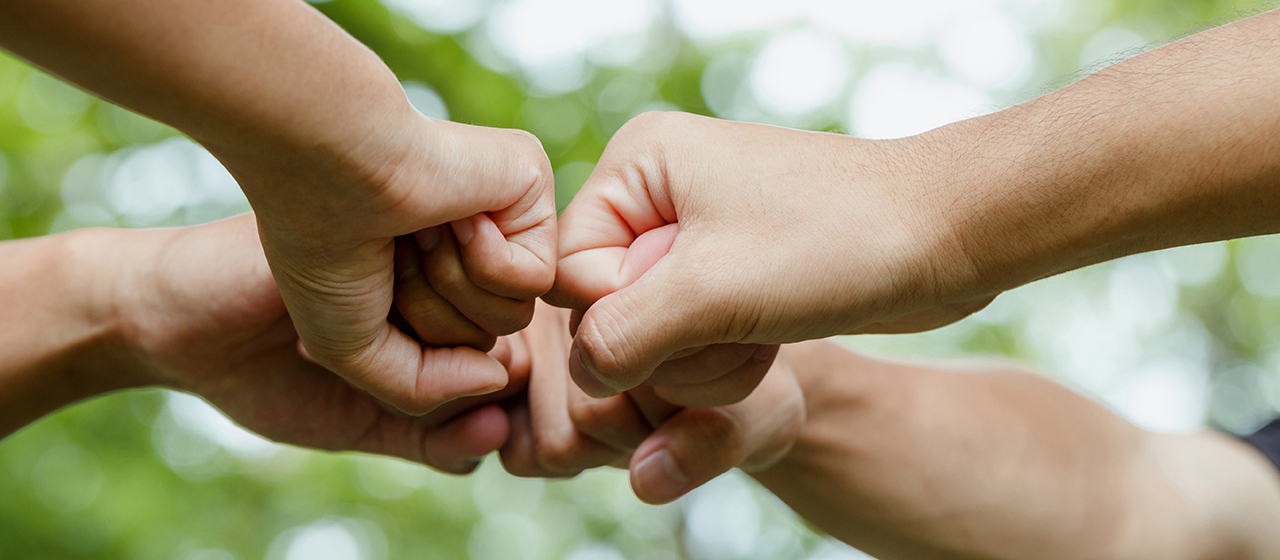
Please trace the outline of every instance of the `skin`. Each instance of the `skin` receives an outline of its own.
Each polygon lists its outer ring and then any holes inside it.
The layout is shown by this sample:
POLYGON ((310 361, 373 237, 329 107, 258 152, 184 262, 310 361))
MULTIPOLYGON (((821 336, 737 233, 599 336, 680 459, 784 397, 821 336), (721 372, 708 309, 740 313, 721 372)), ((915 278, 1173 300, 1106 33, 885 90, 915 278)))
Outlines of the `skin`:
POLYGON ((401 411, 420 415, 458 397, 495 392, 510 382, 502 366, 485 354, 497 336, 513 332, 529 322, 534 299, 552 286, 557 246, 552 172, 538 141, 528 133, 429 120, 411 107, 392 72, 370 51, 301 0, 237 0, 210 2, 180 0, 16 0, 0 4, 0 47, 95 94, 177 128, 209 149, 232 172, 256 211, 260 238, 286 307, 309 354, 320 364, 401 411), (428 250, 441 243, 457 244, 463 257, 459 265, 396 288, 394 271, 397 240, 428 250), (402 330, 389 320, 393 306, 404 320, 402 330))
POLYGON ((589 180, 562 216, 559 271, 548 302, 581 311, 572 352, 572 377, 588 394, 602 398, 651 382, 670 401, 692 405, 720 405, 747 394, 761 378, 760 366, 745 360, 762 346, 855 332, 912 332, 945 325, 982 308, 1002 291, 1064 271, 1129 254, 1189 244, 1280 232, 1280 74, 1271 71, 1280 55, 1280 12, 1268 12, 1205 32, 1116 64, 1061 90, 1012 108, 905 139, 874 141, 672 113, 648 113, 635 118, 614 136, 589 180), (636 272, 636 245, 648 254, 656 244, 670 248, 648 271, 636 272), (702 354, 683 368, 673 360, 702 354))
POLYGON ((461 400, 424 417, 409 417, 392 410, 299 353, 299 341, 261 249, 253 216, 247 215, 198 227, 152 230, 93 229, 28 240, 0 243, 0 259, 8 264, 0 274, 0 292, 14 309, 0 320, 0 360, 0 436, 5 436, 57 408, 111 391, 144 386, 166 387, 200 395, 246 428, 280 442, 333 451, 353 450, 396 456, 458 473, 471 471, 480 457, 500 447, 507 437, 507 416, 494 402, 520 390, 525 380, 515 371, 512 386, 496 394, 461 400))
POLYGON ((508 360, 513 372, 529 372, 528 396, 506 403, 511 419, 510 438, 500 453, 504 466, 514 475, 565 477, 602 464, 629 468, 636 496, 649 503, 667 503, 733 467, 746 471, 809 522, 850 545, 883 559, 1082 559, 1091 558, 1258 559, 1280 555, 1280 479, 1271 464, 1249 445, 1219 434, 1162 435, 1141 430, 1093 402, 1047 380, 1006 364, 976 363, 925 366, 868 359, 825 340, 785 346, 759 388, 737 404, 711 408, 682 408, 658 399, 647 386, 603 399, 590 398, 573 384, 564 362, 570 343, 566 312, 540 307, 531 326, 502 343, 515 348, 508 360))

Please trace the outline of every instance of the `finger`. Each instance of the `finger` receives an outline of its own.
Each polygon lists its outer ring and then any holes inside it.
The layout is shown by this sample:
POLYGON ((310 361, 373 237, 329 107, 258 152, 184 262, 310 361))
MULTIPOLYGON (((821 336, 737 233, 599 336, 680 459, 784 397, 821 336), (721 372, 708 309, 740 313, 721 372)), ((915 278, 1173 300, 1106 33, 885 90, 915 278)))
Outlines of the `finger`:
POLYGON ((752 358, 758 345, 742 344, 715 344, 689 356, 670 360, 659 365, 646 383, 651 386, 700 384, 719 378, 740 367, 752 358))
POLYGON ((570 359, 570 372, 574 381, 590 395, 597 397, 609 396, 634 388, 648 379, 660 364, 690 348, 704 346, 719 342, 723 333, 716 333, 703 318, 706 307, 715 305, 715 301, 704 287, 688 285, 685 274, 669 274, 668 269, 681 265, 665 259, 634 283, 595 302, 584 314, 578 326, 570 359))
POLYGON ((423 151, 429 153, 430 171, 422 176, 422 184, 409 181, 401 211, 426 226, 452 222, 458 233, 470 234, 477 243, 475 260, 468 256, 468 266, 487 290, 516 299, 531 299, 547 291, 553 283, 557 253, 556 213, 553 175, 549 160, 536 137, 524 131, 489 128, 442 121, 431 121, 435 133, 423 151), (494 226, 503 241, 488 242, 489 226, 494 226), (474 222, 488 219, 488 224, 474 222))
POLYGON ((523 337, 517 334, 498 338, 493 349, 488 354, 506 368, 512 384, 516 384, 518 379, 520 385, 526 384, 532 367, 532 356, 527 343, 523 337))
POLYGON ((413 241, 403 237, 396 240, 395 255, 396 278, 393 301, 395 309, 423 343, 429 346, 469 346, 484 351, 491 349, 496 337, 483 329, 459 312, 454 305, 438 294, 429 284, 421 265, 421 258, 413 241))
POLYGON ((507 385, 502 390, 489 394, 460 398, 443 404, 424 416, 419 417, 419 421, 429 426, 436 426, 451 421, 455 418, 485 405, 508 401, 518 396, 522 398, 527 389, 531 366, 531 356, 523 338, 516 336, 509 336, 499 339, 495 348, 488 354, 506 368, 508 379, 507 385))
POLYGON ((474 470, 483 456, 500 448, 507 438, 509 424, 506 413, 497 405, 490 405, 473 411, 439 427, 429 427, 413 419, 383 412, 354 449, 358 451, 394 456, 425 464, 446 472, 463 474, 474 470))
POLYGON ((674 404, 691 407, 723 406, 742 401, 762 382, 769 370, 778 351, 778 345, 758 345, 746 362, 727 374, 708 382, 696 384, 658 386, 653 387, 655 393, 663 399, 674 404))
POLYGON ((503 468, 511 475, 521 477, 550 477, 552 473, 547 473, 536 461, 536 451, 532 431, 532 424, 527 400, 516 397, 506 408, 509 421, 509 431, 507 440, 498 452, 503 468))
POLYGON ((653 432, 653 428, 627 394, 618 395, 601 399, 589 397, 573 384, 566 383, 569 394, 568 411, 570 419, 577 430, 594 440, 604 444, 621 453, 630 454, 653 432))
POLYGON ((424 348, 411 338, 386 322, 380 329, 373 342, 365 346, 347 362, 347 379, 380 400, 407 414, 418 416, 428 413, 445 403, 459 398, 494 393, 504 388, 508 381, 507 371, 501 364, 483 352, 469 347, 445 348, 424 348))
POLYGON ((578 309, 585 309, 601 298, 631 284, 651 268, 669 252, 679 232, 679 224, 667 224, 653 228, 629 240, 626 245, 594 248, 562 256, 558 265, 556 286, 550 296, 558 299, 557 305, 578 309))
MULTIPOLYGON (((670 195, 666 171, 673 162, 667 160, 662 145, 644 124, 653 115, 643 115, 626 124, 610 141, 591 175, 560 217, 560 255, 555 285, 546 300, 558 306, 584 309, 600 298, 630 283, 652 265, 643 266, 649 242, 640 240, 647 233, 678 222, 675 206, 670 195), (632 268, 624 270, 629 251, 635 245, 637 249, 632 268)), ((652 245, 665 249, 670 247, 676 231, 674 225, 668 231, 652 234, 652 245)))
POLYGON ((515 396, 524 391, 527 387, 524 378, 517 378, 513 373, 508 386, 499 391, 489 394, 462 398, 444 403, 425 415, 417 418, 419 422, 432 427, 443 425, 486 405, 499 403, 515 396))
POLYGON ((509 239, 492 218, 484 213, 450 223, 460 248, 463 264, 470 279, 480 288, 496 295, 519 300, 531 300, 544 294, 551 288, 555 271, 554 247, 529 248, 520 243, 528 238, 531 245, 546 239, 554 239, 556 225, 554 219, 549 219, 529 230, 513 233, 509 239))
POLYGON ((423 127, 428 133, 411 139, 415 168, 425 163, 425 172, 418 173, 410 180, 391 181, 384 198, 399 202, 386 211, 390 225, 403 221, 421 222, 422 229, 459 220, 481 213, 489 213, 505 236, 521 238, 521 244, 536 254, 547 256, 547 262, 553 262, 556 250, 555 230, 545 228, 549 220, 555 220, 554 178, 550 162, 536 137, 526 131, 485 127, 429 119, 423 127), (521 232, 531 232, 530 236, 520 237, 521 232))
POLYGON ((805 413, 800 389, 793 376, 781 366, 746 401, 726 407, 684 409, 669 420, 636 450, 630 464, 632 486, 640 500, 653 504, 670 502, 734 467, 752 470, 767 468, 782 458, 790 448, 804 423, 805 413))
POLYGON ((605 397, 633 388, 646 379, 660 363, 687 349, 697 338, 689 331, 689 318, 695 310, 682 298, 672 296, 689 295, 679 290, 679 278, 664 278, 662 271, 673 266, 669 260, 664 267, 660 262, 670 251, 678 233, 678 225, 668 224, 655 227, 634 238, 626 248, 610 247, 588 249, 561 259, 557 277, 556 304, 574 306, 579 309, 590 306, 572 325, 575 336, 575 346, 571 358, 571 376, 590 396, 605 397))
POLYGON ((534 364, 529 386, 529 406, 534 462, 545 472, 560 476, 569 476, 590 468, 602 466, 618 459, 620 455, 619 450, 597 441, 579 430, 570 416, 569 407, 569 391, 572 384, 564 373, 564 355, 562 349, 535 355, 533 359, 534 364))
POLYGON ((651 387, 643 385, 627 392, 626 395, 630 398, 646 421, 651 429, 657 429, 673 416, 684 408, 679 405, 673 404, 660 397, 651 387))
POLYGON ((534 303, 532 299, 522 301, 501 296, 485 290, 475 284, 464 267, 455 235, 452 230, 443 230, 434 248, 423 256, 423 265, 430 288, 446 300, 465 317, 488 333, 495 335, 511 334, 527 326, 533 315, 534 303))

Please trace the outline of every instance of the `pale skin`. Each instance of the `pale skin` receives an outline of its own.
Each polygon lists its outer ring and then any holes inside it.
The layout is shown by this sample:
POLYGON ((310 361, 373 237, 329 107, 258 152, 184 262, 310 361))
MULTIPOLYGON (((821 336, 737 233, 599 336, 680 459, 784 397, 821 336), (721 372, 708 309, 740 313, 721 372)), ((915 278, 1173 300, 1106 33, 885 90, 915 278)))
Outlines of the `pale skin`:
POLYGON ((301 355, 297 336, 263 255, 253 217, 247 215, 198 227, 154 230, 89 230, 0 244, 0 288, 9 310, 0 319, 0 438, 54 410, 107 392, 141 386, 160 386, 191 392, 207 399, 242 425, 276 441, 332 451, 353 450, 397 456, 455 473, 471 471, 480 457, 500 447, 507 437, 507 417, 495 402, 521 389, 525 380, 516 373, 509 388, 493 395, 459 400, 424 417, 411 417, 389 410, 377 400, 301 355))
POLYGON ((255 210, 262 243, 285 304, 311 357, 347 380, 406 413, 422 414, 458 397, 496 392, 508 384, 505 369, 485 354, 496 338, 527 325, 535 298, 552 286, 556 248, 554 195, 549 163, 537 140, 525 132, 476 127, 428 119, 412 108, 391 71, 370 51, 301 0, 13 0, 0 4, 0 47, 96 94, 175 127, 207 147, 235 176, 255 210), (463 260, 450 267, 434 266, 425 278, 396 286, 393 272, 396 240, 428 250, 440 244, 460 245, 463 260), (389 321, 393 305, 417 338, 389 321))
POLYGON ((1280 56, 1280 10, 1213 29, 1116 64, 1058 91, 1022 105, 904 139, 875 141, 670 113, 637 116, 614 136, 589 180, 561 217, 560 264, 549 302, 582 311, 571 356, 573 377, 591 396, 608 396, 649 382, 667 400, 690 405, 717 405, 739 399, 762 379, 762 365, 749 359, 772 345, 847 333, 920 331, 951 323, 983 307, 1002 291, 1064 271, 1129 254, 1189 244, 1280 232, 1280 74, 1273 71, 1280 56))
POLYGON ((865 359, 825 341, 785 347, 759 389, 737 404, 683 410, 642 389, 604 399, 590 399, 568 378, 568 312, 540 305, 531 327, 501 340, 494 353, 517 383, 504 393, 477 397, 418 419, 395 414, 298 353, 297 339, 258 244, 252 216, 244 216, 203 226, 162 230, 90 230, 1 244, 0 290, 15 306, 0 340, 0 434, 7 434, 59 407, 114 390, 143 386, 167 386, 201 395, 243 425, 275 440, 329 450, 355 450, 399 456, 452 472, 469 472, 477 458, 499 447, 506 468, 519 475, 568 476, 607 463, 631 468, 634 490, 648 502, 667 502, 731 468, 743 467, 803 515, 836 537, 885 558, 1268 558, 1280 551, 1273 528, 1280 519, 1280 484, 1271 465, 1249 447, 1220 435, 1162 436, 1138 430, 1096 405, 1042 379, 1006 367, 956 368, 922 367, 865 359), (517 394, 527 378, 528 395, 517 394))
MULTIPOLYGON (((746 467, 794 508, 837 537, 884 557, 1275 557, 1275 471, 1246 446, 1219 436, 1158 436, 1141 431, 1046 382, 1004 370, 966 375, 853 359, 815 343, 789 348, 775 361, 776 344, 840 333, 920 330, 948 323, 982 307, 1001 291, 1047 275, 1134 252, 1276 231, 1280 158, 1277 14, 1266 14, 1199 35, 1125 62, 1036 101, 909 139, 877 142, 669 114, 644 116, 621 131, 565 220, 554 301, 582 313, 553 321, 578 332, 561 359, 540 362, 516 340, 557 341, 536 328, 511 338, 493 353, 433 346, 466 343, 482 348, 529 319, 535 296, 549 285, 554 228, 545 159, 529 136, 428 121, 411 110, 377 59, 299 2, 9 2, 0 7, 0 45, 93 91, 173 125, 208 146, 239 179, 259 214, 258 229, 282 296, 253 291, 254 314, 232 305, 227 345, 193 349, 228 334, 200 311, 184 329, 147 328, 148 320, 107 321, 129 298, 93 298, 82 307, 59 307, 49 295, 34 294, 32 312, 67 328, 41 346, 16 331, 13 365, 3 379, 16 395, 9 430, 67 402, 119 387, 158 383, 202 393, 246 425, 277 439, 328 449, 357 448, 406 456, 458 471, 505 438, 504 459, 516 473, 564 476, 600 464, 629 464, 638 495, 663 502, 738 464, 746 467), (556 382, 533 379, 527 404, 509 404, 511 438, 498 437, 505 413, 489 405, 442 426, 387 413, 370 398, 298 356, 285 307, 312 357, 405 412, 424 412, 459 396, 496 391, 521 371, 569 363, 556 382), (203 354, 254 358, 209 371, 186 360, 203 354), (429 347, 391 325, 393 305, 429 347), (425 275, 412 274, 414 246, 426 253, 425 275), (131 378, 88 374, 113 362, 131 378), (258 366, 284 378, 232 375, 258 366), (285 388, 298 402, 261 399, 285 388), (463 264, 442 265, 460 249, 463 264)), ((62 283, 78 274, 46 262, 62 283)), ((65 294, 95 293, 94 284, 74 284, 65 294)), ((53 246, 15 245, 40 256, 53 246)), ((166 294, 148 283, 144 299, 166 294)))
POLYGON ((1087 559, 1091 558, 1262 559, 1280 555, 1280 480, 1273 466, 1252 447, 1222 434, 1161 435, 1137 428, 1102 407, 1049 381, 1010 365, 977 362, 922 366, 869 359, 824 340, 784 346, 760 387, 739 403, 716 408, 679 408, 658 400, 647 386, 604 399, 590 398, 572 383, 564 361, 569 349, 565 311, 540 307, 530 328, 509 338, 511 372, 529 373, 528 399, 510 403, 511 437, 500 452, 505 467, 515 475, 564 477, 604 464, 629 468, 635 494, 649 503, 669 502, 731 468, 742 468, 807 520, 842 541, 882 559, 1087 559))

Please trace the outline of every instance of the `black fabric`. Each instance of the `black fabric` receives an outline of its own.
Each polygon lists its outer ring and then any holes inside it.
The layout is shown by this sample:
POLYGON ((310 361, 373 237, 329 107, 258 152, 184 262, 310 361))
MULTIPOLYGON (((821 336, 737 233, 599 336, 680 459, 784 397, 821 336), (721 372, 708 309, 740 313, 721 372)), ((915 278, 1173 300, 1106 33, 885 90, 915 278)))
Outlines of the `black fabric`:
POLYGON ((1244 438, 1244 440, 1257 448, 1280 470, 1280 418, 1271 422, 1253 434, 1244 438))

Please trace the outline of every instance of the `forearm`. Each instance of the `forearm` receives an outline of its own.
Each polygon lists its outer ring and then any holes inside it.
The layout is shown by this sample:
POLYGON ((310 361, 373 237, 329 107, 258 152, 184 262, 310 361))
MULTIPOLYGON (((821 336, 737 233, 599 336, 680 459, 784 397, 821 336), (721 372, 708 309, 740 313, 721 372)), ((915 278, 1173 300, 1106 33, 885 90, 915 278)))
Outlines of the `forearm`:
POLYGON ((110 390, 140 384, 139 372, 118 366, 130 359, 119 338, 113 294, 117 287, 117 268, 126 265, 116 260, 111 267, 94 265, 113 261, 108 250, 93 230, 0 244, 0 292, 3 296, 5 312, 0 315, 0 438, 62 406, 110 390))
POLYGON ((1274 70, 1280 58, 1280 10, 1226 25, 1182 40, 1106 68, 1066 88, 1004 111, 939 129, 917 139, 937 161, 951 162, 933 170, 930 183, 943 218, 932 223, 955 224, 945 234, 955 238, 973 266, 963 283, 966 292, 986 291, 991 293, 1063 271, 1132 253, 1231 238, 1280 232, 1280 76, 1274 70))
POLYGON ((0 4, 0 46, 103 97, 171 125, 221 153, 262 157, 278 156, 280 147, 324 150, 337 133, 358 138, 399 115, 387 113, 407 108, 394 77, 375 55, 301 0, 13 0, 0 4))
POLYGON ((1280 478, 1244 446, 1213 435, 1159 436, 1139 430, 1099 406, 1047 380, 1003 367, 983 366, 977 371, 963 372, 887 363, 861 358, 828 342, 789 346, 783 358, 793 365, 803 386, 808 408, 808 422, 787 459, 756 477, 801 515, 839 539, 884 558, 1264 558, 1275 554, 1274 528, 1280 503, 1280 478))

